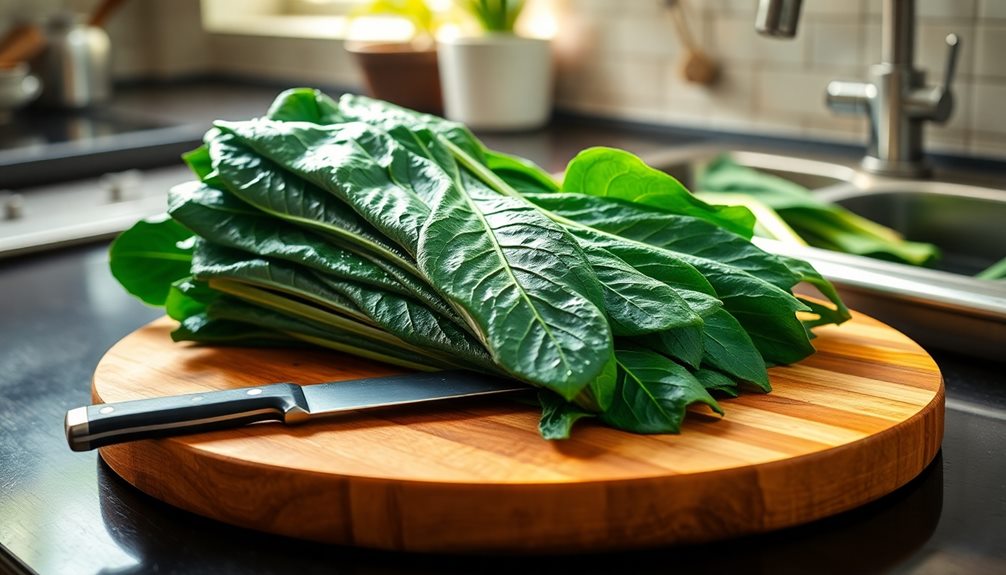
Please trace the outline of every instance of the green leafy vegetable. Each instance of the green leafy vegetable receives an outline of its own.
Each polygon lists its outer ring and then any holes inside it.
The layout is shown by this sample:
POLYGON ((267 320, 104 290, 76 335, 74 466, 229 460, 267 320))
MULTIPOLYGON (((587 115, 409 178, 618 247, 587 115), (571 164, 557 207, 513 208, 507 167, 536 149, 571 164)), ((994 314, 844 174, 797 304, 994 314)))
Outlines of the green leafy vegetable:
POLYGON ((619 349, 616 353, 623 375, 616 390, 616 400, 608 410, 600 415, 602 421, 616 427, 638 433, 678 433, 687 408, 692 403, 704 403, 721 415, 722 410, 700 381, 684 367, 670 359, 651 351, 628 348, 619 349))
POLYGON ((817 200, 806 188, 790 181, 740 165, 726 156, 721 156, 711 163, 699 178, 698 187, 700 191, 741 193, 751 195, 771 208, 809 244, 820 248, 917 265, 923 265, 939 257, 939 250, 931 244, 906 241, 895 231, 857 215, 839 206, 817 200))
POLYGON ((1006 279, 1006 257, 974 276, 980 279, 991 280, 997 280, 1006 279))
POLYGON ((571 433, 573 425, 580 420, 586 418, 596 417, 596 414, 587 411, 573 403, 568 402, 558 395, 542 390, 539 394, 539 401, 542 407, 542 413, 539 425, 539 431, 543 438, 553 440, 568 439, 571 433))
POLYGON ((600 374, 611 355, 611 331, 603 313, 598 307, 603 298, 599 282, 575 240, 563 228, 548 219, 526 201, 499 196, 474 179, 457 177, 435 200, 433 210, 422 231, 419 246, 419 264, 427 278, 467 312, 484 332, 491 354, 510 374, 550 389, 571 400, 600 374))
POLYGON ((165 304, 172 283, 189 275, 193 242, 192 234, 176 221, 164 216, 156 216, 138 222, 128 231, 117 238, 110 247, 110 265, 112 274, 128 292, 150 305, 161 306, 165 304))
POLYGON ((610 148, 596 147, 581 152, 569 163, 561 191, 615 198, 662 209, 672 213, 688 215, 714 222, 725 229, 747 238, 752 236, 755 218, 747 208, 736 206, 714 206, 707 204, 693 195, 677 180, 670 175, 650 167, 637 157, 625 151, 610 148))
POLYGON ((574 158, 561 185, 534 163, 486 148, 465 126, 360 96, 345 96, 336 101, 316 90, 301 88, 282 92, 263 119, 218 123, 206 133, 205 144, 184 157, 198 179, 170 190, 167 217, 138 223, 112 244, 112 272, 129 291, 152 305, 162 305, 179 324, 173 339, 221 345, 313 345, 414 369, 431 370, 459 367, 516 378, 539 388, 540 434, 549 439, 568 438, 575 423, 590 416, 607 425, 640 433, 677 433, 694 403, 723 412, 710 392, 731 398, 743 390, 770 391, 767 365, 796 362, 813 352, 810 327, 848 320, 849 314, 832 285, 805 262, 766 253, 749 242, 754 219, 746 209, 709 205, 697 199, 678 182, 619 149, 592 148, 574 158), (815 286, 828 301, 807 300, 790 292, 800 282, 815 286))

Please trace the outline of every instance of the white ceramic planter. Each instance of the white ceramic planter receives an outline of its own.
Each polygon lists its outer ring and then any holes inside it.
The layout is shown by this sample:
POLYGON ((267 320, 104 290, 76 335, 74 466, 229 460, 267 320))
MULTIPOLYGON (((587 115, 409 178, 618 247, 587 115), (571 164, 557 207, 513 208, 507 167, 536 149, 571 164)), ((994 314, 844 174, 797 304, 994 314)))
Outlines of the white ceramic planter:
POLYGON ((547 123, 551 111, 553 88, 553 68, 549 40, 522 37, 506 34, 466 37, 438 41, 438 61, 444 100, 445 115, 449 119, 462 122, 475 129, 496 130, 525 130, 539 127, 547 123))

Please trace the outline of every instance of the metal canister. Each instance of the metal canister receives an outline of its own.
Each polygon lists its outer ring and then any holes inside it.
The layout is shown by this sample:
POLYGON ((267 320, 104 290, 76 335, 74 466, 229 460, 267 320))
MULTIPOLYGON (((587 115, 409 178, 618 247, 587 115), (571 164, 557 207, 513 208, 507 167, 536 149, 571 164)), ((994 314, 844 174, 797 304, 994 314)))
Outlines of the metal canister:
POLYGON ((111 94, 110 43, 108 35, 102 28, 88 25, 79 15, 63 13, 51 18, 46 27, 47 48, 39 58, 36 68, 42 80, 43 88, 40 100, 47 106, 63 108, 82 108, 108 100, 111 94))

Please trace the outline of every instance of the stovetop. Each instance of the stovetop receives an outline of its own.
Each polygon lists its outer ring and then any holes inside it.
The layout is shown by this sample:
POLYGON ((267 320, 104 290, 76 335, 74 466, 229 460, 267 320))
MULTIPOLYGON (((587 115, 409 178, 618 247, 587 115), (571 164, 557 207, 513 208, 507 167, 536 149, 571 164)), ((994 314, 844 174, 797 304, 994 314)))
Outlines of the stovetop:
POLYGON ((110 237, 141 218, 164 210, 166 191, 173 185, 191 177, 180 160, 182 154, 198 146, 214 118, 241 119, 263 114, 281 87, 235 82, 197 80, 165 84, 142 84, 120 87, 109 104, 77 112, 36 109, 21 110, 0 127, 0 258, 110 237))
POLYGON ((35 110, 20 114, 0 126, 0 257, 13 255, 111 236, 141 218, 163 210, 165 193, 167 188, 189 177, 177 158, 181 153, 198 145, 200 132, 191 128, 137 115, 109 109, 97 109, 84 112, 62 112, 35 110), (166 168, 154 167, 162 164, 175 164, 166 168))
POLYGON ((32 109, 13 116, 7 123, 0 123, 0 157, 30 150, 39 150, 53 145, 73 143, 80 146, 88 146, 96 140, 143 131, 171 127, 169 123, 103 109, 83 111, 58 111, 42 109, 32 109))

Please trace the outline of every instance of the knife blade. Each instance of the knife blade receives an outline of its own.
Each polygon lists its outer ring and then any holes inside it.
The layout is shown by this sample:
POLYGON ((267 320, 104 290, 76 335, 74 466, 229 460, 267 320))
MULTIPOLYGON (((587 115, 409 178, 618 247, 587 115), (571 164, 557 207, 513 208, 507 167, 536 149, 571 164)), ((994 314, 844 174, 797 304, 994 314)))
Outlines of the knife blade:
POLYGON ((518 381, 500 378, 465 370, 446 370, 437 372, 405 374, 307 385, 284 383, 77 407, 68 411, 64 423, 67 441, 73 451, 85 451, 107 445, 129 441, 234 427, 262 421, 279 421, 292 424, 349 411, 453 399, 517 393, 532 388, 518 381))

